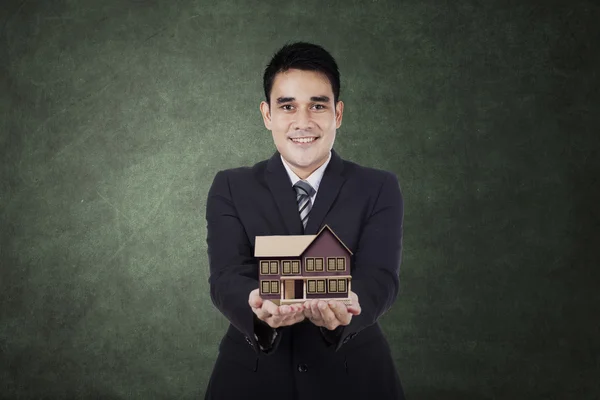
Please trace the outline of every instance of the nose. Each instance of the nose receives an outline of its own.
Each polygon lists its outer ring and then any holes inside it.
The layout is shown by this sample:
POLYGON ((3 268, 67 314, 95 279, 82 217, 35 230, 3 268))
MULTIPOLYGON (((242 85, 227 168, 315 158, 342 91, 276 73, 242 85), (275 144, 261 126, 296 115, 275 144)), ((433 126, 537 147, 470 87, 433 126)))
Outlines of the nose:
POLYGON ((300 130, 309 129, 311 126, 311 120, 310 111, 308 110, 303 109, 299 109, 296 114, 296 117, 294 123, 295 130, 300 130))

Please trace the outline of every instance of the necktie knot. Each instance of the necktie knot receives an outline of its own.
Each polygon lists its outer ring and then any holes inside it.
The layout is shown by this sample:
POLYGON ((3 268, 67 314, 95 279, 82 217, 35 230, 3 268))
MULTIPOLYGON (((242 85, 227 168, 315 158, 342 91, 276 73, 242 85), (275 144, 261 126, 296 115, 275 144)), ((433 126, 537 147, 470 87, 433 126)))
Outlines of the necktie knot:
POLYGON ((294 185, 294 187, 298 195, 305 195, 310 197, 315 194, 315 189, 306 181, 302 180, 298 180, 294 185))

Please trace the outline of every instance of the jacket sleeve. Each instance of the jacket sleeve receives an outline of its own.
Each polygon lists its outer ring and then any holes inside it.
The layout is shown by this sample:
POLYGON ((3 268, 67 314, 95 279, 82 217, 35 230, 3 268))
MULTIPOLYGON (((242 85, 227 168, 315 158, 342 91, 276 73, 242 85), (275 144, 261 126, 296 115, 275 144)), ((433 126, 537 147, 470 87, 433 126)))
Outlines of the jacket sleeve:
MULTIPOLYGON (((215 177, 208 195, 206 209, 207 231, 207 242, 210 273, 209 282, 211 299, 216 308, 223 314, 236 329, 243 333, 256 352, 260 349, 255 332, 256 321, 248 302, 249 295, 251 291, 258 288, 258 277, 257 264, 253 255, 252 247, 232 201, 230 186, 226 171, 219 171, 215 177)), ((264 334, 264 329, 258 332, 259 335, 264 334)))
POLYGON ((397 178, 394 174, 386 172, 372 211, 362 229, 354 257, 354 268, 352 273, 351 290, 357 294, 361 308, 361 314, 353 317, 351 323, 342 329, 336 346, 336 350, 359 333, 363 329, 377 322, 380 316, 390 309, 399 294, 399 270, 401 261, 403 224, 403 200, 397 178))

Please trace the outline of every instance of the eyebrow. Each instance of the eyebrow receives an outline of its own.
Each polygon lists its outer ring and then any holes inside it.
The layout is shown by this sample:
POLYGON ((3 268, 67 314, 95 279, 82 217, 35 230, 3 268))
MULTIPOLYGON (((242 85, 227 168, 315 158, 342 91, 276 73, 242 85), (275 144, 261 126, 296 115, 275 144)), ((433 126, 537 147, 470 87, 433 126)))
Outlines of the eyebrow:
MULTIPOLYGON (((310 98, 311 101, 316 102, 329 102, 330 100, 331 99, 327 96, 314 96, 310 98)), ((277 104, 281 104, 295 101, 296 99, 293 97, 280 97, 278 98, 277 99, 277 104)))

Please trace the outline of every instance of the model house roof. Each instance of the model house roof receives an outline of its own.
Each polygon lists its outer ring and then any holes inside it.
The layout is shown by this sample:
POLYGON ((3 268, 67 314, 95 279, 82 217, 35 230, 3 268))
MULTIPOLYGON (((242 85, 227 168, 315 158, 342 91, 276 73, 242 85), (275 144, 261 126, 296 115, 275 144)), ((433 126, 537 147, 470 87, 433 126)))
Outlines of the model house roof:
POLYGON ((317 235, 285 235, 283 236, 257 236, 255 243, 255 257, 296 257, 300 256, 317 235))
POLYGON ((299 257, 318 236, 327 228, 336 238, 344 248, 346 248, 351 255, 352 253, 331 229, 327 224, 315 235, 287 235, 257 236, 255 240, 255 257, 299 257))

